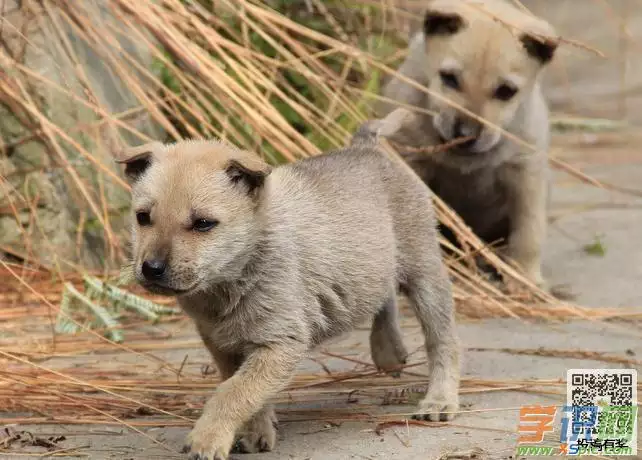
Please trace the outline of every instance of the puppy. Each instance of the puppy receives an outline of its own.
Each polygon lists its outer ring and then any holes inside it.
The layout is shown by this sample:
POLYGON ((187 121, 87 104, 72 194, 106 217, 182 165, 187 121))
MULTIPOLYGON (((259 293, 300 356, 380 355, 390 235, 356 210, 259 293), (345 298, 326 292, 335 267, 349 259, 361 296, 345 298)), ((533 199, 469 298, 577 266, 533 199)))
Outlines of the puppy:
POLYGON ((206 404, 186 443, 191 459, 226 459, 235 441, 243 452, 271 451, 276 441, 274 410, 267 400, 287 385, 299 363, 313 346, 371 320, 371 355, 378 368, 392 373, 405 363, 407 355, 397 320, 396 289, 406 293, 423 330, 430 369, 429 390, 417 409, 418 416, 432 420, 449 420, 458 409, 459 353, 454 321, 451 285, 440 256, 430 191, 402 161, 396 162, 376 147, 375 137, 357 134, 348 148, 272 169, 252 154, 214 140, 145 145, 120 153, 118 161, 126 164, 125 172, 131 183, 135 221, 132 232, 134 273, 139 283, 151 292, 177 297, 179 303, 193 320, 224 381, 206 404))
MULTIPOLYGON (((549 175, 547 154, 549 146, 549 125, 548 110, 540 86, 540 75, 554 55, 558 42, 550 25, 501 0, 435 0, 428 2, 422 30, 411 41, 408 57, 398 71, 403 77, 394 77, 384 88, 382 95, 399 103, 417 106, 433 113, 419 115, 390 139, 402 146, 423 147, 445 143, 461 138, 466 142, 432 155, 414 156, 408 161, 430 188, 455 210, 479 237, 489 243, 506 242, 505 255, 520 266, 531 281, 540 286, 544 285, 541 269, 541 253, 546 231, 546 211, 548 199, 549 175), (406 79, 430 88, 430 96, 406 79), (513 139, 519 138, 535 147, 535 151, 513 139), (484 124, 474 117, 480 117, 490 124, 484 124), (498 128, 510 134, 505 136, 498 128)), ((396 104, 379 104, 378 110, 387 114, 396 104)))

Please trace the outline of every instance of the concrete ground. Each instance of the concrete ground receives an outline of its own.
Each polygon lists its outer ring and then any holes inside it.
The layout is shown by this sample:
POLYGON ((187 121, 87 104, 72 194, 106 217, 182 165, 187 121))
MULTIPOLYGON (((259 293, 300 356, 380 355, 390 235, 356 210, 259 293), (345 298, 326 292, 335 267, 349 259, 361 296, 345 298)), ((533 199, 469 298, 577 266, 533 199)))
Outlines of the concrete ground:
MULTIPOLYGON (((533 349, 594 351, 642 361, 642 343, 640 329, 631 324, 576 321, 558 324, 529 324, 514 320, 497 320, 459 321, 459 332, 464 350, 462 396, 462 413, 452 422, 438 426, 395 426, 376 433, 374 421, 343 421, 336 423, 332 419, 308 422, 281 422, 277 449, 271 453, 231 456, 238 460, 274 460, 279 459, 308 460, 479 458, 515 459, 516 434, 519 406, 564 404, 565 386, 554 383, 565 378, 568 368, 604 368, 625 366, 596 360, 514 354, 499 349, 533 349), (552 386, 539 385, 540 391, 517 386, 516 381, 551 379, 552 386), (501 386, 492 391, 478 383, 486 378, 501 386)), ((544 270, 553 284, 568 284, 577 295, 579 304, 600 307, 642 306, 642 198, 603 190, 580 184, 563 173, 557 172, 544 270), (598 239, 604 255, 590 254, 585 245, 594 245, 598 239)), ((142 428, 144 432, 177 451, 172 453, 157 446, 148 439, 123 427, 107 426, 43 426, 19 427, 40 435, 65 434, 67 439, 60 447, 84 446, 77 453, 93 459, 158 459, 185 458, 178 453, 188 427, 142 428)), ((556 154, 596 178, 618 186, 642 190, 642 155, 627 145, 599 142, 589 136, 567 136, 556 140, 556 154), (576 144, 581 139, 588 145, 576 144)), ((329 351, 336 350, 355 359, 368 361, 367 331, 360 330, 325 348, 329 351)), ((408 405, 381 405, 381 398, 371 397, 375 401, 369 414, 406 413, 413 408, 408 405)), ((299 416, 313 418, 315 407, 289 403, 278 407, 287 420, 297 407, 299 416)), ((410 350, 419 348, 419 338, 412 318, 403 318, 410 350)), ((338 360, 330 360, 325 363, 334 371, 353 368, 353 364, 338 360)), ((349 410, 349 404, 339 398, 327 403, 327 409, 349 410)), ((207 361, 204 349, 189 350, 190 361, 207 361)), ((168 357, 178 366, 186 352, 181 350, 168 357)), ((304 367, 309 372, 318 371, 320 366, 309 360, 304 367)), ((0 454, 1 458, 24 458, 17 449, 16 454, 0 454)))

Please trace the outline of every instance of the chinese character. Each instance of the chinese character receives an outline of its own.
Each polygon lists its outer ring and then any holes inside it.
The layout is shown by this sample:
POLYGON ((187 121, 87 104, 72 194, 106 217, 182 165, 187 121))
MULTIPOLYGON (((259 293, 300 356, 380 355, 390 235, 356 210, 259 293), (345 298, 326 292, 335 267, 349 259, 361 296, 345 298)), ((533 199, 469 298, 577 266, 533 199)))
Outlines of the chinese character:
POLYGON ((520 417, 518 429, 520 435, 518 443, 539 443, 543 441, 545 432, 552 432, 554 428, 553 425, 554 418, 557 410, 555 406, 525 406, 520 409, 520 417))

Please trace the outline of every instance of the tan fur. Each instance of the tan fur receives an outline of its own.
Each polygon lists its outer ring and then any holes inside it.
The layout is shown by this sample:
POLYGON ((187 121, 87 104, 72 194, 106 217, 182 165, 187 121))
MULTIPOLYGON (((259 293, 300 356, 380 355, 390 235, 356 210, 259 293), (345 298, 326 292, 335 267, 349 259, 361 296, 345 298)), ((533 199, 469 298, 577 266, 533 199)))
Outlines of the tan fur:
MULTIPOLYGON (((431 189, 455 209, 473 230, 490 244, 500 237, 508 240, 506 255, 520 266, 531 280, 540 285, 544 284, 541 272, 541 249, 546 233, 546 206, 548 198, 548 166, 549 128, 548 111, 539 83, 541 71, 552 56, 557 44, 553 29, 543 20, 533 17, 502 0, 435 0, 426 3, 427 12, 425 27, 411 42, 408 56, 399 71, 403 76, 429 88, 433 95, 428 95, 400 77, 393 78, 384 88, 383 95, 400 103, 434 111, 434 115, 419 115, 400 129, 390 140, 414 147, 437 145, 461 136, 474 136, 468 145, 429 155, 413 155, 409 162, 431 189), (535 146, 535 152, 503 135, 499 130, 476 121, 472 115, 478 116, 535 146), (499 100, 496 91, 503 83, 518 91, 510 100, 499 100), (443 73, 456 76, 457 89, 444 80, 443 73), (454 108, 444 100, 449 100, 470 113, 454 108), (534 51, 529 53, 526 44, 534 51)), ((388 113, 395 104, 380 104, 379 113, 388 113)))
POLYGON ((459 364, 450 283, 439 253, 430 190, 404 165, 393 162, 375 146, 376 139, 355 137, 354 144, 346 149, 272 169, 253 155, 216 141, 195 141, 163 146, 140 147, 120 155, 133 185, 133 211, 150 213, 150 221, 141 226, 134 222, 132 234, 135 273, 141 284, 151 291, 176 296, 181 306, 192 317, 224 380, 208 403, 187 440, 191 458, 226 459, 237 437, 243 451, 272 450, 276 439, 274 410, 265 402, 287 384, 301 360, 312 347, 367 320, 373 323, 371 338, 373 360, 380 369, 397 373, 407 356, 397 321, 396 289, 406 292, 423 330, 431 370, 427 393, 417 412, 432 420, 450 419, 458 408, 459 364), (144 261, 161 259, 166 265, 162 275, 150 281, 141 271, 144 261), (204 233, 190 228, 194 219, 219 220, 218 225, 204 233))

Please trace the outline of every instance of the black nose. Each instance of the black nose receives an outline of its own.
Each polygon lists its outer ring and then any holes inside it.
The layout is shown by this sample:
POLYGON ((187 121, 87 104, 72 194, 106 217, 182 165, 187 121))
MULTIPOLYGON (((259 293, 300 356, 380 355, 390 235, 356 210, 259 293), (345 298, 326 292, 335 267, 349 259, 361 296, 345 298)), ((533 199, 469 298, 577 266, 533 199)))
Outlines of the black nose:
POLYGON ((463 127, 461 122, 458 118, 454 123, 453 130, 453 138, 456 138, 463 137, 462 129, 463 127))
POLYGON ((142 273, 144 277, 148 280, 157 280, 162 277, 164 273, 166 268, 166 263, 162 260, 145 260, 142 265, 142 273))
POLYGON ((459 138, 466 137, 470 137, 472 138, 459 145, 461 147, 468 147, 475 143, 476 138, 479 136, 479 128, 470 124, 465 124, 461 119, 457 119, 454 124, 453 129, 453 140, 459 138))

